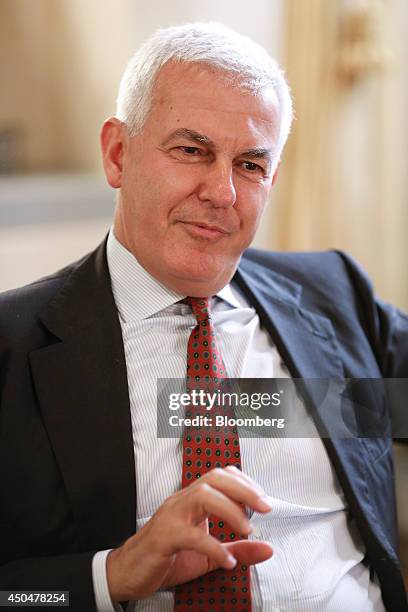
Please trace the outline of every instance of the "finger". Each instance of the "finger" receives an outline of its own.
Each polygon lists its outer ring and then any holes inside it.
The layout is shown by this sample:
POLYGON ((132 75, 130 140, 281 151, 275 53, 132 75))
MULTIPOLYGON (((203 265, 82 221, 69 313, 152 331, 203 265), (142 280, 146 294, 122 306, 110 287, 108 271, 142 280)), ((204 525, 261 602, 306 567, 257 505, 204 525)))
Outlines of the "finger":
POLYGON ((259 511, 265 513, 271 511, 273 507, 273 500, 266 494, 264 489, 261 485, 235 466, 231 465, 224 469, 234 474, 242 480, 256 489, 260 496, 262 502, 263 508, 256 509, 259 511))
MULTIPOLYGON (((231 569, 235 566, 237 562, 226 546, 224 546, 215 538, 206 534, 199 527, 189 527, 178 534, 175 544, 177 551, 188 550, 192 550, 203 555, 208 558, 210 567, 214 568, 222 567, 226 569, 231 569)), ((209 571, 207 567, 206 572, 209 571)))
POLYGON ((208 517, 206 517, 203 521, 198 524, 197 527, 198 527, 208 534, 209 532, 209 524, 208 517))
POLYGON ((238 468, 234 465, 230 465, 225 468, 225 470, 234 474, 242 480, 246 482, 255 488, 261 495, 265 495, 265 491, 263 487, 244 472, 238 468))
POLYGON ((179 498, 179 502, 178 506, 180 518, 185 521, 185 517, 188 512, 186 505, 192 504, 193 515, 199 518, 205 515, 215 515, 228 523, 238 533, 247 535, 251 532, 251 527, 248 519, 242 507, 221 491, 205 482, 202 482, 189 490, 183 498, 179 498))
POLYGON ((231 465, 224 468, 227 470, 235 474, 243 480, 258 490, 260 495, 263 502, 265 502, 264 507, 265 509, 261 510, 261 512, 269 512, 273 507, 273 501, 266 493, 263 487, 246 474, 235 466, 231 465))
MULTIPOLYGON (((204 476, 201 480, 208 483, 212 487, 221 491, 230 498, 234 500, 250 507, 257 511, 264 513, 272 511, 272 504, 265 494, 262 488, 260 492, 259 486, 256 483, 248 481, 248 478, 242 478, 238 470, 231 470, 228 468, 222 469, 216 468, 204 476)), ((191 486, 198 486, 196 483, 191 486)))

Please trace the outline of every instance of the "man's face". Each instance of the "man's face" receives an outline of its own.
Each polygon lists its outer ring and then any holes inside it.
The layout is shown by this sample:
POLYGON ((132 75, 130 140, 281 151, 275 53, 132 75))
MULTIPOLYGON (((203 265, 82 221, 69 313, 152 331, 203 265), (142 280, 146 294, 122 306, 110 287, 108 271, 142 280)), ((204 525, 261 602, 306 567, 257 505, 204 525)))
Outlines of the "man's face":
POLYGON ((121 139, 118 180, 113 186, 121 187, 115 218, 115 234, 125 247, 134 254, 143 267, 167 287, 182 294, 205 296, 213 294, 229 282, 244 250, 252 241, 268 196, 273 176, 272 160, 279 132, 279 113, 276 95, 271 88, 256 97, 228 85, 214 72, 197 64, 168 64, 160 72, 153 91, 153 103, 151 111, 141 133, 133 137, 128 136, 125 126, 114 126, 121 139))

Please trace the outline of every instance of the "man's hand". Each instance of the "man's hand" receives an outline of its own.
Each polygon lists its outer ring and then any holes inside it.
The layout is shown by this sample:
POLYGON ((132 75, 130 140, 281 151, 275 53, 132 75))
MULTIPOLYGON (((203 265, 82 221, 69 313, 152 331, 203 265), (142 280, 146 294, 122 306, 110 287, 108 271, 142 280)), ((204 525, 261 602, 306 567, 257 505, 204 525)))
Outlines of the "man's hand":
POLYGON ((273 552, 270 543, 244 540, 222 543, 208 534, 208 516, 213 514, 227 522, 238 534, 247 535, 251 532, 250 522, 240 504, 248 506, 258 512, 265 513, 271 511, 271 506, 260 486, 234 466, 223 469, 217 468, 209 472, 197 481, 168 498, 143 528, 118 548, 111 551, 107 558, 107 578, 111 598, 115 602, 148 597, 160 588, 176 586, 218 568, 232 569, 238 563, 254 564, 264 561, 272 556, 273 552))

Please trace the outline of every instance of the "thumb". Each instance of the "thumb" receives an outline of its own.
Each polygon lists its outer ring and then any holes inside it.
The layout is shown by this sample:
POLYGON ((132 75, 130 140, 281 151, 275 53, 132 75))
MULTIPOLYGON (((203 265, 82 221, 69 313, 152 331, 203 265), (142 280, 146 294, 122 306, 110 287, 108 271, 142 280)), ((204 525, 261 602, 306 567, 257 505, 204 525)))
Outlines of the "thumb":
POLYGON ((236 558, 238 563, 244 563, 250 565, 260 563, 272 557, 273 553, 273 548, 269 543, 256 541, 243 540, 239 540, 234 542, 226 544, 225 545, 228 550, 228 552, 236 558))
MULTIPOLYGON (((245 564, 252 565, 263 562, 272 557, 273 553, 272 547, 269 543, 265 542, 242 540, 241 540, 223 545, 228 551, 237 561, 238 564, 245 564)), ((209 572, 219 568, 219 565, 209 559, 209 563, 207 572, 209 572)))

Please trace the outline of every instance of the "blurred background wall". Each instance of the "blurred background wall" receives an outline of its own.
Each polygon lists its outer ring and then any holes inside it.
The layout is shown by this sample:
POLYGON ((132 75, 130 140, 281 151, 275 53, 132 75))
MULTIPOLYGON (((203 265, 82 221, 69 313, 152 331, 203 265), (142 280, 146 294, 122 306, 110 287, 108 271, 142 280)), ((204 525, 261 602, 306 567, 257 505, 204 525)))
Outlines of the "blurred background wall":
MULTIPOLYGON (((104 183, 99 151, 99 131, 104 118, 114 113, 117 85, 130 53, 156 28, 193 20, 218 20, 263 44, 284 66, 293 91, 297 117, 266 216, 257 236, 257 245, 265 248, 306 250, 332 248, 344 249, 356 257, 370 275, 380 296, 408 310, 408 242, 405 236, 408 228, 407 118, 408 96, 408 3, 404 0, 258 0, 254 5, 245 0, 208 0, 204 2, 153 0, 0 0, 0 290, 16 287, 57 269, 88 251, 102 239, 110 225, 115 193, 104 183)), ((397 449, 400 508, 408 507, 406 480, 407 457, 403 450, 397 449)), ((402 545, 407 554, 408 526, 402 525, 402 545)))

